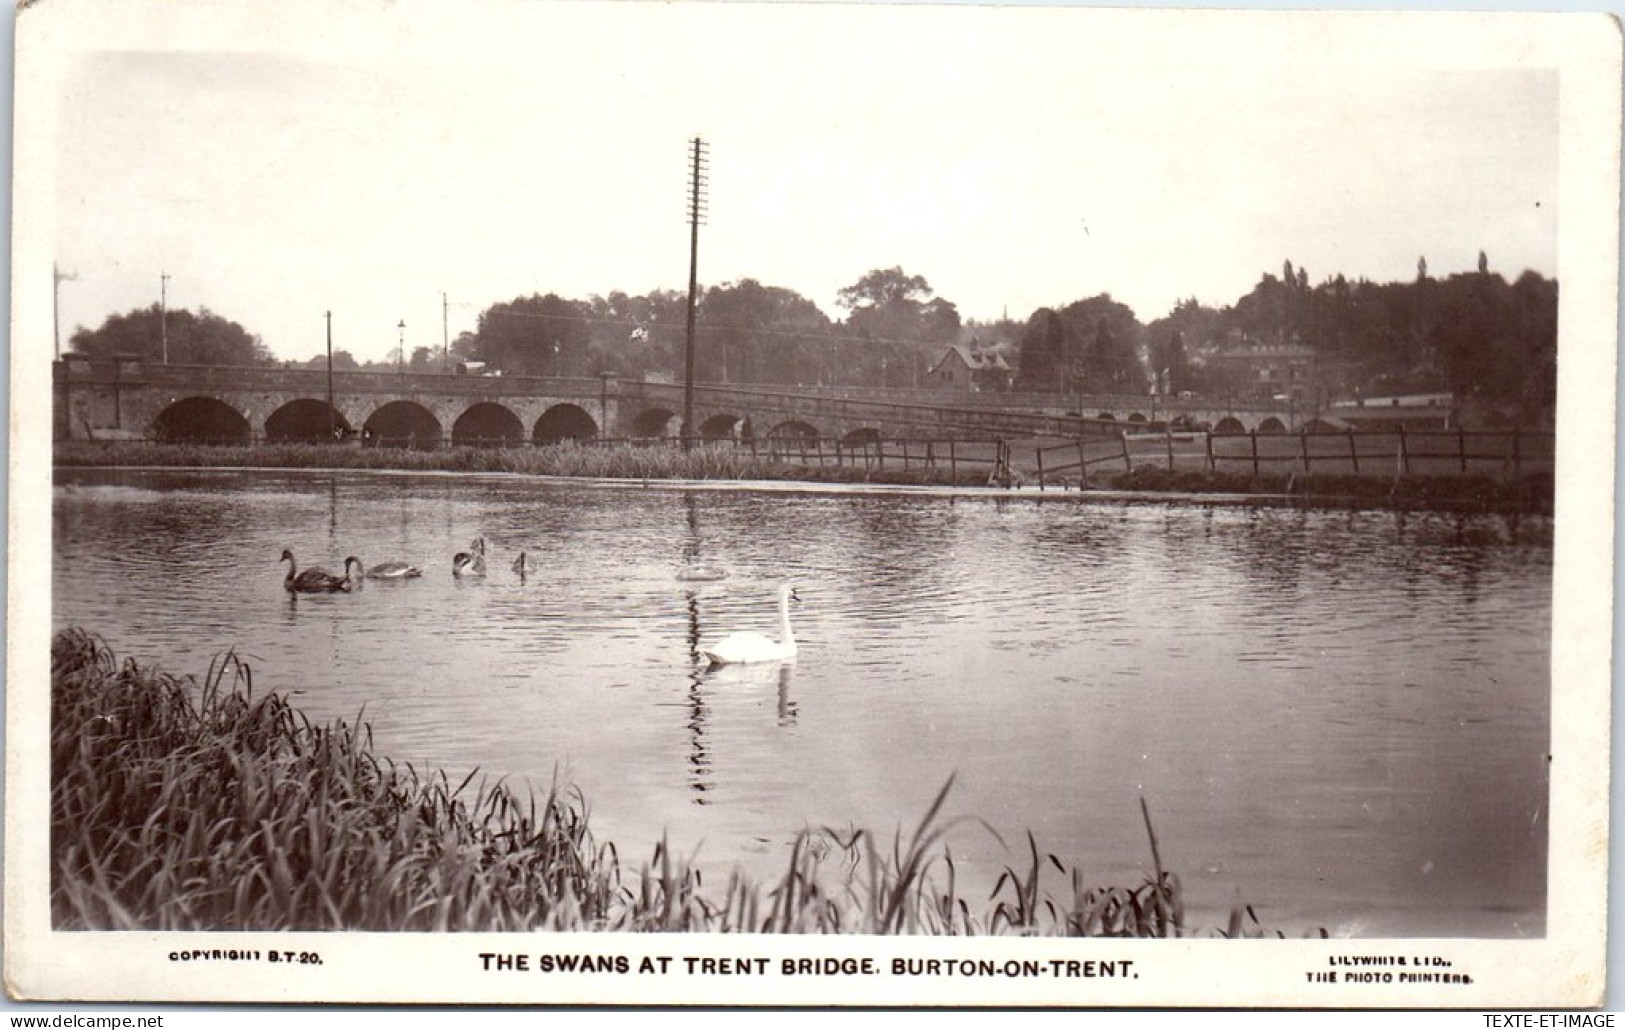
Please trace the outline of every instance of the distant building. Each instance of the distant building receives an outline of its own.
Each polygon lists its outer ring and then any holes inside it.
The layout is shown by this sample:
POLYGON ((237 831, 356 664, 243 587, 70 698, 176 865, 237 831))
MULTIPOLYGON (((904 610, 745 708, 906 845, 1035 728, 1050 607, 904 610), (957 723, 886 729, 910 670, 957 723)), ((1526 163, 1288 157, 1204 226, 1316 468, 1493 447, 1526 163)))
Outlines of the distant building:
POLYGON ((1239 399, 1310 401, 1315 381, 1316 351, 1294 337, 1290 342, 1270 342, 1254 340, 1233 332, 1228 341, 1210 360, 1216 367, 1227 370, 1232 381, 1237 384, 1239 399))
POLYGON ((1455 398, 1452 393, 1444 392, 1356 398, 1334 402, 1326 411, 1329 416, 1357 429, 1390 430, 1400 428, 1453 428, 1456 424, 1455 398))
POLYGON ((950 345, 944 354, 926 374, 926 386, 962 392, 993 392, 1009 390, 1013 377, 1013 370, 1000 348, 972 343, 950 345))

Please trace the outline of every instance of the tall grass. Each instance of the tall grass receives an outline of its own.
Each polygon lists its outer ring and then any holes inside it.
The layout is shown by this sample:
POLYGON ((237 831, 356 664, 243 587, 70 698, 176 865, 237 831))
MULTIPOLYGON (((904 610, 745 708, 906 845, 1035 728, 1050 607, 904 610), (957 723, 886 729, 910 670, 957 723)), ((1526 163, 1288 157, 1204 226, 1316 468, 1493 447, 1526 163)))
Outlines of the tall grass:
POLYGON ((668 445, 615 444, 587 445, 568 441, 535 447, 485 448, 459 446, 428 450, 299 443, 244 445, 204 445, 142 441, 68 441, 56 442, 52 459, 58 466, 174 466, 212 468, 321 468, 371 470, 447 471, 644 480, 772 480, 939 485, 986 485, 986 469, 978 476, 972 467, 951 470, 945 462, 934 468, 866 467, 809 464, 773 459, 727 442, 698 444, 689 449, 668 445))
MULTIPOLYGON (((471 931, 570 930, 996 935, 1187 936, 1180 886, 1153 848, 1154 876, 1136 888, 1092 886, 1082 871, 1040 851, 1029 833, 1027 864, 1008 868, 985 905, 962 895, 946 834, 966 819, 944 819, 951 778, 909 836, 898 830, 886 848, 868 831, 804 830, 791 841, 782 875, 759 883, 736 871, 717 889, 709 888, 699 867, 660 841, 646 861, 632 866, 615 845, 594 840, 583 794, 556 784, 540 795, 465 777, 458 783, 377 757, 365 724, 314 725, 276 693, 255 693, 251 668, 231 653, 215 661, 201 681, 119 661, 101 641, 76 628, 58 633, 52 644, 51 914, 58 929, 471 931), (1046 865, 1060 870, 1062 894, 1054 898, 1039 881, 1046 865)), ((1237 912, 1220 936, 1261 935, 1237 912)))

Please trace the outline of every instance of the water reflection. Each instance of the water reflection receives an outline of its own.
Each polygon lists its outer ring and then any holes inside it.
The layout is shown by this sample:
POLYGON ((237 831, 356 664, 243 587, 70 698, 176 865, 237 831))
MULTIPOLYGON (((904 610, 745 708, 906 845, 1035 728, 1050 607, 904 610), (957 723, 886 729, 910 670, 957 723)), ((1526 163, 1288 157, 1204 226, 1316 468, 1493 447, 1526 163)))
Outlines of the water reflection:
MULTIPOLYGON (((912 824, 955 771, 954 812, 989 820, 1007 840, 1033 829, 1040 845, 1110 881, 1135 882, 1145 841, 1135 797, 1146 796, 1190 894, 1224 908, 1239 891, 1272 925, 1511 935, 1542 932, 1550 626, 1550 521, 1066 501, 569 488, 503 478, 77 473, 54 503, 53 621, 98 631, 119 653, 195 673, 228 646, 255 658, 255 688, 307 690, 300 703, 314 721, 366 714, 381 753, 414 766, 543 780, 562 767, 592 800, 595 829, 631 849, 673 832, 717 861, 779 867, 780 848, 803 824, 860 825, 881 833, 912 824), (764 597, 786 579, 798 582, 800 662, 705 669, 701 641, 716 626, 762 625, 764 597), (326 563, 386 546, 397 557, 423 556, 423 578, 330 597, 289 597, 273 558, 286 546, 326 563), (483 535, 500 561, 487 581, 453 577, 449 556, 483 535), (506 561, 521 551, 544 556, 545 574, 520 579, 506 561), (682 578, 707 567, 728 575, 705 583, 682 578)), ((982 839, 953 844, 962 874, 994 879, 1010 858, 982 839)))

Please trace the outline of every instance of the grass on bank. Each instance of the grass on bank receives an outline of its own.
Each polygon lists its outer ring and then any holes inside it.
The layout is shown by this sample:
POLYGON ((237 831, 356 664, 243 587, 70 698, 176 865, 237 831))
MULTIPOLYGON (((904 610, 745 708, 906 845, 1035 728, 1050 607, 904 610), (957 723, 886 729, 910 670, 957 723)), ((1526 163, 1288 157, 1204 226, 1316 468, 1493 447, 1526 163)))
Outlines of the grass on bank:
POLYGON ((936 468, 851 465, 816 465, 771 460, 765 451, 757 455, 731 443, 699 444, 688 450, 673 446, 624 444, 582 445, 570 442, 531 447, 498 448, 456 447, 428 450, 301 443, 246 445, 202 445, 137 441, 74 441, 57 441, 52 458, 57 466, 176 466, 214 468, 322 468, 374 470, 450 471, 637 480, 750 480, 978 486, 987 485, 988 467, 965 464, 952 471, 944 460, 936 468))
MULTIPOLYGON (((588 805, 580 791, 556 786, 543 795, 417 771, 374 754, 365 725, 315 725, 276 693, 256 693, 250 668, 233 654, 217 660, 201 682, 119 660, 95 636, 70 628, 52 643, 51 909, 55 928, 112 930, 631 931, 1189 937, 1180 881, 1163 867, 1147 809, 1154 873, 1135 887, 1097 886, 1082 870, 1040 850, 1031 834, 984 903, 963 896, 946 838, 963 820, 943 817, 951 779, 914 830, 885 839, 864 831, 803 830, 790 844, 780 876, 760 883, 736 871, 716 887, 663 840, 640 865, 588 830, 588 805)), ((1239 907, 1216 936, 1273 936, 1239 907)))

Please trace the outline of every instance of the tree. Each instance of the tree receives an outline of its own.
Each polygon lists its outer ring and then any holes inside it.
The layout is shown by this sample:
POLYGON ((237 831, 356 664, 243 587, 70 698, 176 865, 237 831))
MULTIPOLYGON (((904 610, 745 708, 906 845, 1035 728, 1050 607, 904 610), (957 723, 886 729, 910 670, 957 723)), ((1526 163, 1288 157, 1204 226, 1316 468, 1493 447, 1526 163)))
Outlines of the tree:
POLYGON ((1065 326, 1058 313, 1051 308, 1040 308, 1030 318, 1021 339, 1017 378, 1020 389, 1041 391, 1065 389, 1067 365, 1065 326))
POLYGON ((549 293, 492 305, 478 317, 479 349, 483 360, 509 374, 541 376, 577 376, 595 374, 597 370, 589 368, 588 356, 590 307, 549 293))
POLYGON ((1066 327, 1066 357, 1074 379, 1073 388, 1092 393, 1143 393, 1147 386, 1146 370, 1139 351, 1141 327, 1130 308, 1112 299, 1108 293, 1075 302, 1060 310, 1059 315, 1066 327))
POLYGON ((916 371, 930 365, 948 345, 957 341, 962 323, 955 304, 943 298, 932 298, 930 285, 922 276, 910 276, 898 267, 866 273, 858 282, 838 292, 838 303, 849 312, 846 322, 848 333, 866 342, 858 354, 844 366, 863 381, 897 385, 914 385, 916 371))
POLYGON ((790 290, 747 279, 709 289, 702 299, 696 316, 699 333, 698 373, 713 381, 769 383, 792 383, 816 380, 818 363, 817 343, 830 334, 831 323, 813 302, 790 290))
POLYGON ((872 270, 860 278, 858 282, 839 291, 838 302, 841 307, 854 312, 866 309, 883 309, 896 304, 921 303, 933 293, 926 280, 920 276, 908 276, 899 266, 884 270, 872 270))
POLYGON ((202 308, 195 314, 185 309, 163 311, 156 305, 110 316, 94 331, 79 326, 70 339, 70 351, 94 358, 106 358, 115 355, 135 355, 148 362, 167 361, 174 364, 221 365, 263 365, 275 362, 258 336, 250 333, 238 324, 202 308))

